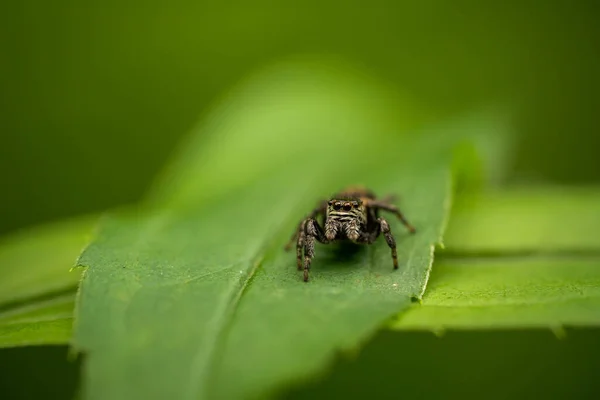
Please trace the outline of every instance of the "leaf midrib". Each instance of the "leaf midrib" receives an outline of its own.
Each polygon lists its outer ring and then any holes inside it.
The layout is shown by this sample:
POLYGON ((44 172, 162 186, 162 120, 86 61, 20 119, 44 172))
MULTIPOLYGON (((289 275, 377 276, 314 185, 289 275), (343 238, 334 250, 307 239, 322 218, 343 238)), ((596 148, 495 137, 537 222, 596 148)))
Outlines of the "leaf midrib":
MULTIPOLYGON (((222 348, 225 337, 233 321, 233 317, 243 294, 264 258, 259 254, 251 264, 249 271, 235 283, 227 295, 228 300, 215 312, 217 317, 213 325, 214 327, 213 332, 209 337, 208 343, 209 351, 207 357, 198 357, 204 353, 200 349, 196 351, 197 356, 193 359, 190 371, 188 390, 186 398, 191 400, 197 398, 198 386, 203 387, 205 392, 203 398, 208 398, 211 389, 208 385, 214 372, 214 365, 222 348)), ((204 343, 200 347, 208 345, 204 343)))
MULTIPOLYGON (((235 314, 242 298, 256 274, 267 258, 267 257, 277 246, 277 238, 283 233, 283 229, 289 225, 288 221, 292 221, 291 213, 278 228, 273 231, 277 233, 265 241, 265 245, 261 246, 254 257, 246 274, 238 280, 235 283, 227 294, 228 299, 215 315, 217 316, 214 325, 216 326, 208 341, 208 345, 210 349, 206 357, 202 358, 195 356, 190 369, 190 373, 188 391, 185 398, 190 400, 198 398, 198 386, 204 387, 204 395, 200 398, 210 398, 210 393, 213 391, 210 382, 217 382, 213 378, 217 370, 216 365, 224 349, 224 345, 234 320, 235 314)), ((207 345, 203 342, 196 354, 202 354, 201 348, 207 345)))

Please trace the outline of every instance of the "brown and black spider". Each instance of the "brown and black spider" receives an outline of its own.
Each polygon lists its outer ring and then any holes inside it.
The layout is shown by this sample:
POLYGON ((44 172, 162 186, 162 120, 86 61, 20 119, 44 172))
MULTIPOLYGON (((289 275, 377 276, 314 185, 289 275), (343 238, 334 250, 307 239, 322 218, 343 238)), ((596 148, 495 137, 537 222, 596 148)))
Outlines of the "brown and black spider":
POLYGON ((394 197, 390 196, 383 199, 377 199, 373 192, 361 187, 350 187, 333 196, 330 200, 323 200, 300 224, 285 247, 286 251, 290 250, 295 239, 296 241, 297 270, 304 270, 304 282, 308 281, 311 264, 314 254, 314 243, 315 239, 322 243, 327 244, 339 241, 349 241, 359 244, 372 244, 383 233, 392 255, 394 269, 398 268, 396 244, 388 222, 383 218, 379 216, 379 209, 394 213, 412 234, 416 232, 415 228, 409 223, 397 207, 391 203, 394 197), (323 215, 323 228, 315 217, 323 215), (304 251, 304 262, 302 257, 304 251))

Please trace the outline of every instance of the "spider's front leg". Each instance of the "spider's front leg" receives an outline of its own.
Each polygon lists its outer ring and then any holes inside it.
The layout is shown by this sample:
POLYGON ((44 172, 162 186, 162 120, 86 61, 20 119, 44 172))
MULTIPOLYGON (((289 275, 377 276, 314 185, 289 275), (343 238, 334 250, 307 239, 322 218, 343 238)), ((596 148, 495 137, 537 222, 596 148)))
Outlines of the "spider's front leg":
POLYGON ((320 242, 326 244, 330 242, 325 235, 322 228, 314 218, 310 218, 306 220, 305 219, 303 240, 304 252, 304 263, 303 267, 304 271, 304 281, 307 282, 309 278, 309 272, 312 260, 314 256, 314 249, 315 237, 320 242))
POLYGON ((394 269, 398 269, 397 251, 396 247, 396 243, 391 231, 389 224, 385 219, 380 217, 376 220, 379 224, 379 228, 384 235, 386 241, 391 250, 391 253, 393 261, 393 265, 394 269))
POLYGON ((394 269, 398 268, 397 254, 396 243, 391 231, 389 224, 385 219, 381 217, 377 219, 377 225, 375 230, 365 235, 362 239, 365 243, 370 244, 374 243, 381 233, 383 233, 386 241, 391 250, 391 254, 392 256, 394 269))
POLYGON ((306 225, 309 219, 304 219, 300 224, 299 228, 297 232, 296 252, 297 264, 297 269, 302 271, 303 266, 303 262, 302 253, 304 246, 306 235, 306 225))
POLYGON ((317 206, 313 209, 306 219, 302 220, 297 229, 293 233, 291 237, 284 247, 285 252, 291 249, 294 240, 296 240, 298 244, 299 237, 304 231, 304 226, 307 220, 307 219, 314 218, 318 215, 325 212, 325 210, 327 203, 325 200, 321 200, 317 206))

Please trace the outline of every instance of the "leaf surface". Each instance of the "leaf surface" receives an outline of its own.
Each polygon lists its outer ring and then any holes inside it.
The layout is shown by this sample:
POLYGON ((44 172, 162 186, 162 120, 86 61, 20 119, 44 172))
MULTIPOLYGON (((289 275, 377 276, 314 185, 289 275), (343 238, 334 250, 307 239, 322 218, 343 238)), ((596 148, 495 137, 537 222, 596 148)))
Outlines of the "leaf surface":
POLYGON ((486 192, 475 197, 460 198, 455 204, 445 241, 447 247, 438 258, 422 305, 416 305, 401 316, 393 326, 398 329, 419 329, 436 331, 448 329, 543 328, 558 329, 563 326, 598 326, 600 322, 600 224, 600 191, 594 187, 564 188, 550 187, 515 188, 501 191, 486 192))
POLYGON ((448 260, 437 262, 422 305, 417 305, 402 315, 393 326, 398 329, 442 331, 446 329, 548 328, 557 330, 565 326, 600 326, 600 259, 561 258, 553 259, 525 259, 519 260, 498 258, 491 261, 478 259, 448 260))
POLYGON ((402 108, 380 87, 349 79, 338 68, 335 74, 315 73, 313 69, 282 68, 250 83, 221 105, 187 142, 182 153, 160 180, 147 204, 132 212, 115 215, 106 220, 99 234, 79 260, 87 268, 80 292, 74 344, 88 355, 83 396, 88 399, 217 398, 256 398, 322 371, 338 350, 355 347, 390 317, 408 306, 412 297, 421 297, 432 261, 433 245, 439 242, 450 199, 450 140, 410 139, 396 133, 407 129, 396 119, 402 108), (295 265, 295 255, 281 250, 297 223, 319 200, 348 184, 366 184, 382 195, 392 192, 401 196, 401 207, 420 232, 410 237, 397 220, 388 218, 399 243, 400 269, 393 271, 389 250, 383 240, 352 254, 318 244, 309 283, 303 283, 295 265))

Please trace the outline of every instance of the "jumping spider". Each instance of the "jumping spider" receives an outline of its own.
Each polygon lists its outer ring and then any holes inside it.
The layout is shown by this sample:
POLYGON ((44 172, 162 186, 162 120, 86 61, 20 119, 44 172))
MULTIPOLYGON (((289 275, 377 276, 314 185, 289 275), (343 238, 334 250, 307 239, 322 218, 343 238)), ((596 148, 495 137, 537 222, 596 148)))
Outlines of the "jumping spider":
POLYGON ((397 207, 391 203, 394 197, 390 196, 383 199, 377 199, 373 192, 361 187, 350 187, 333 196, 330 200, 323 200, 300 224, 285 247, 286 252, 290 249, 295 239, 296 241, 297 268, 304 271, 304 282, 308 281, 311 264, 314 254, 314 243, 315 239, 324 244, 340 241, 349 241, 359 244, 373 244, 382 232, 392 254, 394 270, 398 268, 396 244, 388 223, 385 219, 379 216, 379 209, 394 213, 412 234, 416 232, 415 228, 409 223, 397 207), (318 215, 323 215, 323 228, 316 219, 318 215), (304 250, 304 263, 302 256, 304 250))

